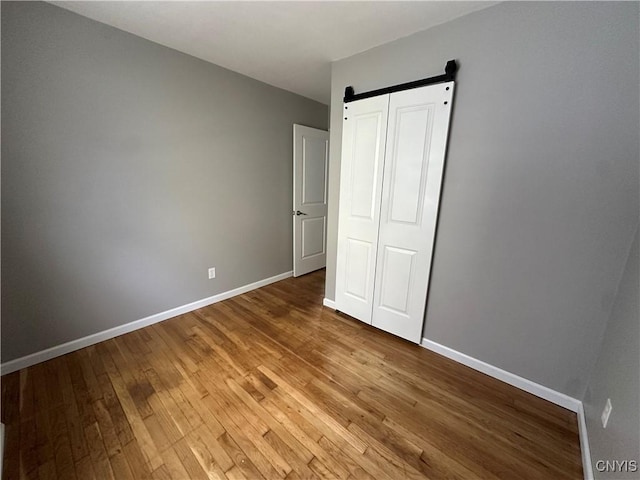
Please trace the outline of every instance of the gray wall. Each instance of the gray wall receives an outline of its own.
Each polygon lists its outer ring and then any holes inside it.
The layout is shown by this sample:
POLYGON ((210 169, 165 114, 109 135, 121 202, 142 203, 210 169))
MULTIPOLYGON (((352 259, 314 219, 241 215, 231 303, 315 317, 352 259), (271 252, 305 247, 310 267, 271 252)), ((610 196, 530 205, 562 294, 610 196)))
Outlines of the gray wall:
POLYGON ((576 398, 582 398, 612 304, 638 216, 639 100, 638 3, 506 2, 332 64, 330 199, 326 297, 334 299, 341 132, 342 96, 346 85, 353 85, 356 93, 441 73, 447 60, 454 58, 460 63, 424 334, 429 339, 576 398))
POLYGON ((292 123, 299 123, 318 128, 327 127, 327 107, 47 4, 2 2, 2 358, 3 362, 272 276, 292 269, 292 123), (207 280, 207 267, 216 266, 218 279, 207 280))
POLYGON ((638 229, 635 235, 627 260, 604 336, 602 347, 588 385, 584 401, 585 414, 595 478, 619 479, 623 478, 636 479, 640 477, 640 383, 638 374, 640 365, 640 350, 639 261, 638 229), (632 472, 598 472, 596 462, 599 460, 636 460, 639 470, 632 472), (607 398, 611 399, 613 409, 606 429, 602 428, 600 417, 605 405, 607 398))

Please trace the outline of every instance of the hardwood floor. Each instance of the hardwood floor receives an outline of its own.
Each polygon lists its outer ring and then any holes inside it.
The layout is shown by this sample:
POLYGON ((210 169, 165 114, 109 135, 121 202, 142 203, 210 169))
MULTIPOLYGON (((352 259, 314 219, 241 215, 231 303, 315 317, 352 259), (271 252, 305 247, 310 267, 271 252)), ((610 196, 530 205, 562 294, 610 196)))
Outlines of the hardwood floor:
POLYGON ((575 414, 426 350, 322 307, 324 272, 320 271, 297 279, 289 279, 2 377, 2 419, 7 428, 3 479, 199 479, 356 478, 379 479, 429 478, 490 479, 583 478, 575 414))

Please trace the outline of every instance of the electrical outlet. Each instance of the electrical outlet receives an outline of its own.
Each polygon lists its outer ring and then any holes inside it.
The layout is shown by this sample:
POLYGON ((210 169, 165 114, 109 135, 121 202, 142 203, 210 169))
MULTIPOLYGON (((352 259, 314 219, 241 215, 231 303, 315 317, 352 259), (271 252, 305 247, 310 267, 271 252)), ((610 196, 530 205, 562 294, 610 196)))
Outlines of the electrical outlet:
POLYGON ((217 276, 216 275, 215 267, 212 267, 208 269, 208 277, 209 279, 213 279, 217 276))
POLYGON ((612 411, 612 407, 611 400, 608 398, 605 405, 604 409, 602 413, 601 418, 603 428, 606 428, 610 415, 612 411))

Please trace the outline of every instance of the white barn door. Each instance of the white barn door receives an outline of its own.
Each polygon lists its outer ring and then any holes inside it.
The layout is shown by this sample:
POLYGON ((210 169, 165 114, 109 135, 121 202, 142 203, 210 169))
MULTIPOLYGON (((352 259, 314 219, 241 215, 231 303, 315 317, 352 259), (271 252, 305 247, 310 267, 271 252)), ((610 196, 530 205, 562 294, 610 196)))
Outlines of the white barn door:
POLYGON ((385 140, 389 97, 385 95, 350 103, 344 106, 343 133, 337 254, 336 291, 336 307, 341 311, 370 324, 372 312, 382 184, 385 140))
POLYGON ((448 82, 391 94, 390 100, 376 271, 374 303, 372 325, 416 343, 421 342, 427 291, 428 287, 449 124, 454 83, 448 82))
POLYGON ((416 343, 421 341, 443 171, 453 94, 454 82, 447 82, 346 103, 344 113, 336 284, 336 308, 362 321, 416 343))
POLYGON ((328 132, 300 125, 294 123, 293 195, 293 252, 294 276, 299 276, 326 267, 327 193, 328 169, 328 132))

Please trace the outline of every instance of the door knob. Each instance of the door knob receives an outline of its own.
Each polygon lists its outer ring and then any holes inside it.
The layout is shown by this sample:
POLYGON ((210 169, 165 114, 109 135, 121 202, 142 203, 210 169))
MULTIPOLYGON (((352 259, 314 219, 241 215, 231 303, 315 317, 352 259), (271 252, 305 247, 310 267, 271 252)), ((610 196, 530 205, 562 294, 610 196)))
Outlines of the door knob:
POLYGON ((299 210, 298 209, 295 213, 296 216, 304 215, 308 215, 306 213, 302 212, 299 210))

